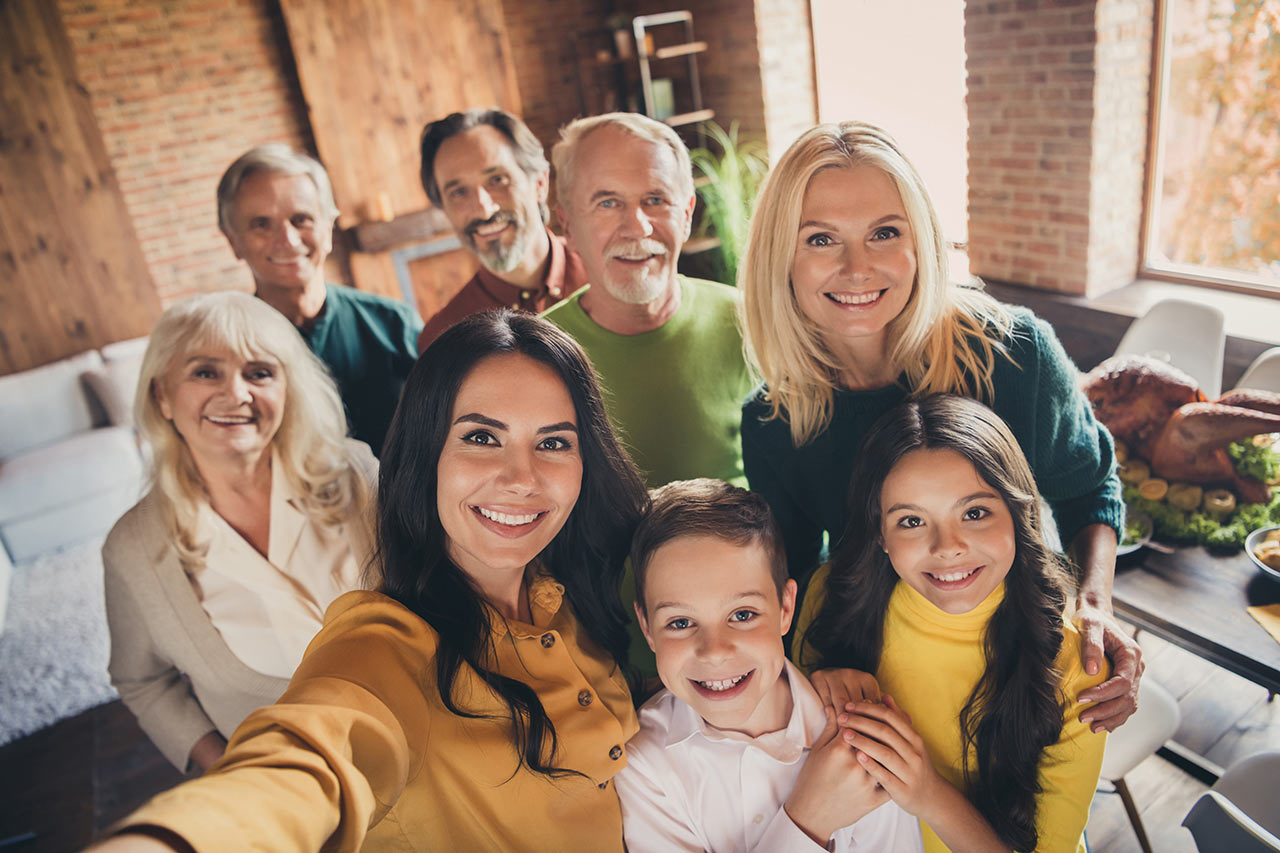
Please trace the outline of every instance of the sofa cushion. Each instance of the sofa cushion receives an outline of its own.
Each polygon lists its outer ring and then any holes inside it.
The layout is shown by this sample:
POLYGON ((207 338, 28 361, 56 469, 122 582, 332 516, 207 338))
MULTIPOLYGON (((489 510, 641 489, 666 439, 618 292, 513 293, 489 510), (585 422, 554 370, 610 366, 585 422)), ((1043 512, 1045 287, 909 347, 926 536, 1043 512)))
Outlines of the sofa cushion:
POLYGON ((149 339, 142 337, 106 345, 100 351, 104 362, 103 366, 86 372, 83 378, 107 417, 107 423, 113 425, 133 426, 133 405, 142 361, 149 339))
POLYGON ((126 427, 104 427, 83 432, 63 441, 41 447, 0 462, 0 525, 18 519, 38 515, 54 508, 81 500, 90 495, 110 491, 126 483, 135 489, 135 502, 140 495, 143 468, 133 431, 126 427))
POLYGON ((0 377, 0 422, 5 426, 0 432, 0 460, 6 460, 31 449, 50 444, 93 428, 94 416, 80 376, 88 370, 101 367, 102 359, 96 351, 89 351, 48 365, 0 377))
POLYGON ((50 551, 71 545, 83 540, 104 536, 124 513, 138 501, 137 487, 131 484, 120 486, 108 492, 86 496, 76 502, 59 507, 44 514, 0 524, 0 541, 4 542, 0 552, 7 551, 14 563, 23 563, 50 551))

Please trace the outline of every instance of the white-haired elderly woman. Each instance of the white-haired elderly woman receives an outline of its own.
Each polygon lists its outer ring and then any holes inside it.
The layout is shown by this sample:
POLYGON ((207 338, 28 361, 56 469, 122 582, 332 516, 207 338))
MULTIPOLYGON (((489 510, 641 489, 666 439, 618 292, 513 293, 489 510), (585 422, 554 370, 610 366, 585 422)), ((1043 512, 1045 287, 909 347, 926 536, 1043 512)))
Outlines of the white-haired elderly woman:
POLYGON ((152 331, 135 398, 136 421, 153 454, 154 484, 150 492, 115 524, 103 547, 113 684, 152 741, 180 770, 206 769, 222 755, 228 737, 248 713, 279 698, 333 598, 362 586, 374 544, 371 511, 378 465, 367 445, 348 438, 342 404, 332 379, 289 322, 261 300, 243 293, 223 292, 196 297, 169 308, 152 331))
POLYGON ((744 405, 742 427, 744 465, 751 487, 767 498, 782 529, 791 573, 805 579, 817 564, 824 535, 834 540, 844 528, 849 481, 859 444, 876 419, 908 397, 947 391, 977 398, 996 410, 1018 439, 1065 542, 1071 544, 1082 573, 1075 611, 1085 642, 1084 665, 1090 674, 1100 671, 1104 649, 1116 664, 1116 676, 1078 697, 1092 703, 1080 717, 1098 730, 1115 728, 1133 712, 1142 665, 1137 647, 1110 615, 1117 532, 1124 519, 1111 438, 1075 385, 1076 371, 1050 327, 1027 310, 1001 304, 976 288, 954 284, 949 278, 946 249, 931 200, 920 176, 885 131, 859 121, 812 127, 785 152, 761 188, 739 277, 743 293, 744 342, 765 386, 744 405))

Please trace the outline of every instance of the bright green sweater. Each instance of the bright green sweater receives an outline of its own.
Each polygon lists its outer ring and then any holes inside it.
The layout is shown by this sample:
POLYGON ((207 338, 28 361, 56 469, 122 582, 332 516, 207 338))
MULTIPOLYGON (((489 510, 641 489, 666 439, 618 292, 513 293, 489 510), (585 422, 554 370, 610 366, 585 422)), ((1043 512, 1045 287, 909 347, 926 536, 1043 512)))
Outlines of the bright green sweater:
MULTIPOLYGON (((984 400, 1008 425, 1026 455, 1039 490, 1050 506, 1063 543, 1068 544, 1080 529, 1091 523, 1104 523, 1120 531, 1125 517, 1111 436, 1096 418, 1077 384, 1078 374, 1049 325, 1024 308, 1009 307, 1015 319, 1011 338, 1005 342, 1013 361, 997 353, 993 375, 993 400, 984 400)), ((870 391, 839 391, 835 393, 832 423, 808 445, 796 448, 786 421, 764 421, 768 407, 757 394, 742 409, 742 437, 745 468, 752 489, 766 497, 782 530, 791 575, 802 579, 817 565, 825 532, 834 546, 844 528, 848 487, 858 447, 875 421, 908 396, 905 376, 894 386, 870 391)))
POLYGON ((596 324, 579 305, 586 287, 546 311, 543 316, 573 336, 586 351, 599 376, 611 422, 651 488, 679 479, 710 477, 745 486, 739 432, 742 402, 755 386, 744 359, 736 317, 737 290, 721 284, 679 276, 683 297, 677 313, 658 329, 637 335, 619 335, 596 324))

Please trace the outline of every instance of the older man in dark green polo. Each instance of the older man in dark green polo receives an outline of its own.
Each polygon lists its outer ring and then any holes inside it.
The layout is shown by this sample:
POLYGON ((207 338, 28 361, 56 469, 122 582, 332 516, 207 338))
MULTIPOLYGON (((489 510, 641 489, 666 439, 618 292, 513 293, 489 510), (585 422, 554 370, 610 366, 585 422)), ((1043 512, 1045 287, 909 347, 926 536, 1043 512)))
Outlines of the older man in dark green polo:
POLYGON ((219 225, 238 259, 245 261, 253 274, 257 296, 282 313, 296 326, 315 354, 328 366, 338 384, 353 436, 379 453, 404 382, 417 354, 416 341, 423 325, 416 311, 404 303, 324 281, 324 262, 332 247, 333 227, 338 213, 327 173, 319 162, 280 143, 270 143, 254 147, 238 158, 221 177, 217 192, 219 225))

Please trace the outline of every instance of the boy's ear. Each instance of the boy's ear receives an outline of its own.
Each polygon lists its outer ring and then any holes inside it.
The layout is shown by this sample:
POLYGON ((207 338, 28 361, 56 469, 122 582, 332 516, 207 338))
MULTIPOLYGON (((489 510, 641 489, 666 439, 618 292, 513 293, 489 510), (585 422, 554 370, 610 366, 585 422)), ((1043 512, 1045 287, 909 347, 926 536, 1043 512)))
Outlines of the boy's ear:
POLYGON ((781 617, 780 632, 783 636, 790 630, 794 615, 798 588, 795 579, 788 579, 783 587, 781 598, 781 617))
POLYGON ((642 633, 647 643, 651 650, 656 651, 650 632, 646 615, 638 601, 633 604, 642 633))

